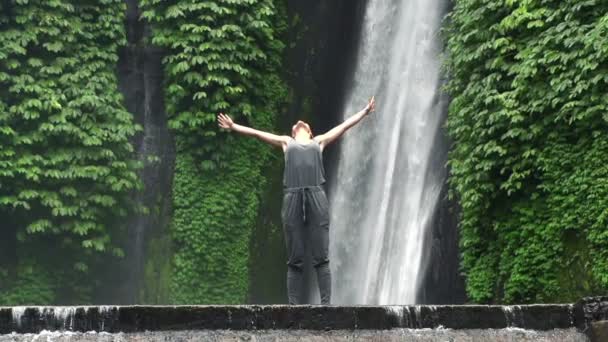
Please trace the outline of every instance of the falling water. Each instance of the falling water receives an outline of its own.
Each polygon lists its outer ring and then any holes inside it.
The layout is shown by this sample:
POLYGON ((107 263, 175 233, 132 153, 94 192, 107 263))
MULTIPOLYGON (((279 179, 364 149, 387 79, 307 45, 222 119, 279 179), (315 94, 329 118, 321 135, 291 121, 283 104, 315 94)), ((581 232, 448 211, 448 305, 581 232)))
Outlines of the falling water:
POLYGON ((344 304, 415 304, 418 284, 423 264, 424 234, 435 208, 444 179, 444 172, 429 172, 445 166, 431 164, 433 143, 438 132, 445 102, 440 90, 441 85, 439 54, 441 50, 439 31, 447 0, 369 0, 365 13, 356 68, 346 100, 344 119, 363 108, 369 96, 376 95, 376 111, 348 132, 342 142, 336 181, 331 190, 331 257, 334 274, 332 302, 344 304))

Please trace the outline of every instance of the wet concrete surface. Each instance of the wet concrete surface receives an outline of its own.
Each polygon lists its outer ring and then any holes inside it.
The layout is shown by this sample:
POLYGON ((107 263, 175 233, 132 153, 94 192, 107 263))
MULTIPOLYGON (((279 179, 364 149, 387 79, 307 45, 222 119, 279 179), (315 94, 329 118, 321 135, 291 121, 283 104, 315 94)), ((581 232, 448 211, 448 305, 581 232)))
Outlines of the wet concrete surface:
POLYGON ((286 331, 278 330, 244 331, 217 330, 211 331, 176 331, 142 332, 137 333, 57 332, 44 331, 37 334, 18 334, 0 335, 0 342, 42 341, 55 342, 85 342, 94 341, 107 342, 122 341, 126 342, 143 341, 159 342, 176 341, 188 342, 201 341, 219 342, 238 341, 254 341, 258 342, 285 341, 289 342, 296 341, 324 342, 335 341, 343 342, 350 341, 384 341, 388 342, 399 341, 428 341, 475 342, 488 341, 501 342, 524 341, 551 342, 580 342, 589 341, 588 337, 574 328, 557 330, 541 331, 533 331, 516 328, 498 329, 487 329, 457 330, 441 329, 403 329, 381 330, 336 330, 332 331, 300 330, 286 331))
POLYGON ((0 307, 0 341, 219 341, 449 341, 608 341, 608 297, 589 297, 572 304, 541 304, 504 306, 494 305, 338 306, 308 305, 216 305, 176 306, 88 306, 68 307, 64 306, 0 307))

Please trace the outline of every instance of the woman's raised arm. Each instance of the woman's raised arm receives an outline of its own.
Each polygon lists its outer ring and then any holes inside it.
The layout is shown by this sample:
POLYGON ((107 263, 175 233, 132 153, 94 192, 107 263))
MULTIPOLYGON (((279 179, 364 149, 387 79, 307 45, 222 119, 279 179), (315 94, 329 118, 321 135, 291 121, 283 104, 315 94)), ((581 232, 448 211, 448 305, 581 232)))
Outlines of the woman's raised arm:
POLYGON ((316 136, 314 139, 318 141, 322 149, 327 145, 339 138, 343 134, 350 128, 356 124, 364 117, 375 110, 375 100, 373 96, 365 108, 354 115, 350 117, 340 124, 323 134, 316 136))
POLYGON ((218 116, 218 125, 223 128, 240 133, 244 135, 254 137, 262 141, 274 146, 281 147, 284 151, 287 144, 289 137, 285 135, 281 136, 252 128, 234 123, 230 117, 226 114, 220 113, 218 116))

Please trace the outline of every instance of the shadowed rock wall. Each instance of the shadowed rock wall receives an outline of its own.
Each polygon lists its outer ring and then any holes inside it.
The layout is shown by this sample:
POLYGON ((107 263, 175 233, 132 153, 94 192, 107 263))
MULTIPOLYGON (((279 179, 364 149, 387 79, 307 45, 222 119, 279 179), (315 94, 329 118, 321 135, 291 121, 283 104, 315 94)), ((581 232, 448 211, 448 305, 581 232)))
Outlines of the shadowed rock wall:
MULTIPOLYGON (((292 125, 300 119, 310 123, 314 134, 324 133, 340 122, 346 80, 350 77, 351 68, 355 58, 362 13, 368 0, 286 0, 289 24, 286 40, 288 44, 284 58, 285 76, 291 90, 289 105, 283 113, 279 113, 279 134, 290 134, 292 125)), ((286 266, 285 245, 280 214, 282 189, 283 155, 279 150, 273 163, 265 173, 271 175, 260 207, 258 221, 252 237, 251 246, 249 303, 262 304, 287 303, 286 288, 286 266)), ((327 147, 323 153, 327 182, 333 183, 335 160, 339 154, 336 145, 327 147)), ((308 268, 305 273, 306 282, 311 283, 309 276, 315 277, 308 268)))

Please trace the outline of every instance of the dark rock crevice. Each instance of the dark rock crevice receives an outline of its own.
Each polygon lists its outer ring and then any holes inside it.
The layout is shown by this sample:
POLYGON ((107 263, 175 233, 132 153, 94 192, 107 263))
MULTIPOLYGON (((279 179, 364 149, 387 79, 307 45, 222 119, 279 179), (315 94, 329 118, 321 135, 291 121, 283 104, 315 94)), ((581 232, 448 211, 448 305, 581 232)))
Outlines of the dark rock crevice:
MULTIPOLYGON (((355 61, 361 17, 367 0, 314 0, 308 1, 286 0, 289 28, 284 41, 288 44, 284 57, 284 78, 288 84, 290 91, 289 104, 284 113, 280 113, 278 124, 279 134, 290 134, 292 125, 300 119, 310 123, 314 134, 320 134, 340 123, 346 84, 355 61)), ((286 303, 285 275, 286 269, 285 248, 280 215, 282 191, 283 154, 278 150, 271 164, 265 172, 268 176, 268 185, 263 195, 256 227, 252 235, 250 266, 250 288, 249 303, 286 303)), ((333 182, 334 168, 338 154, 337 148, 332 146, 324 151, 324 162, 328 183, 333 182)), ((310 284, 311 269, 306 272, 306 282, 310 284)))
MULTIPOLYGON (((461 304, 467 301, 464 278, 459 271, 459 244, 458 225, 459 207, 456 201, 448 198, 448 192, 449 186, 447 182, 449 171, 446 165, 449 143, 449 139, 444 128, 437 130, 429 164, 433 166, 429 171, 428 178, 443 179, 443 183, 439 196, 439 200, 425 233, 424 242, 425 247, 421 269, 421 279, 419 279, 419 290, 417 296, 417 303, 426 304, 461 304)), ((438 100, 436 105, 441 106, 443 115, 440 121, 443 125, 446 119, 448 99, 441 96, 444 100, 438 100)))
MULTIPOLYGON (((164 301, 157 295, 147 295, 144 279, 147 259, 151 257, 154 262, 148 264, 148 273, 161 272, 163 257, 148 256, 148 245, 151 240, 166 235, 170 218, 171 192, 172 177, 175 154, 173 138, 168 128, 164 102, 163 67, 161 62, 165 52, 159 48, 147 45, 151 30, 148 24, 140 18, 141 11, 136 0, 126 0, 127 8, 125 23, 127 39, 127 45, 119 51, 119 59, 117 67, 118 87, 123 95, 125 108, 134 115, 134 120, 143 128, 132 141, 138 157, 143 163, 144 167, 139 173, 144 186, 143 190, 133 194, 137 201, 149 209, 149 213, 134 216, 127 222, 128 228, 122 246, 125 256, 116 267, 108 267, 104 282, 115 284, 104 288, 94 302, 130 304, 141 303, 146 296, 146 302, 155 303, 164 301), (158 300, 150 300, 151 296, 158 300)), ((165 253, 164 258, 168 258, 169 239, 165 239, 165 247, 160 249, 165 253)))

